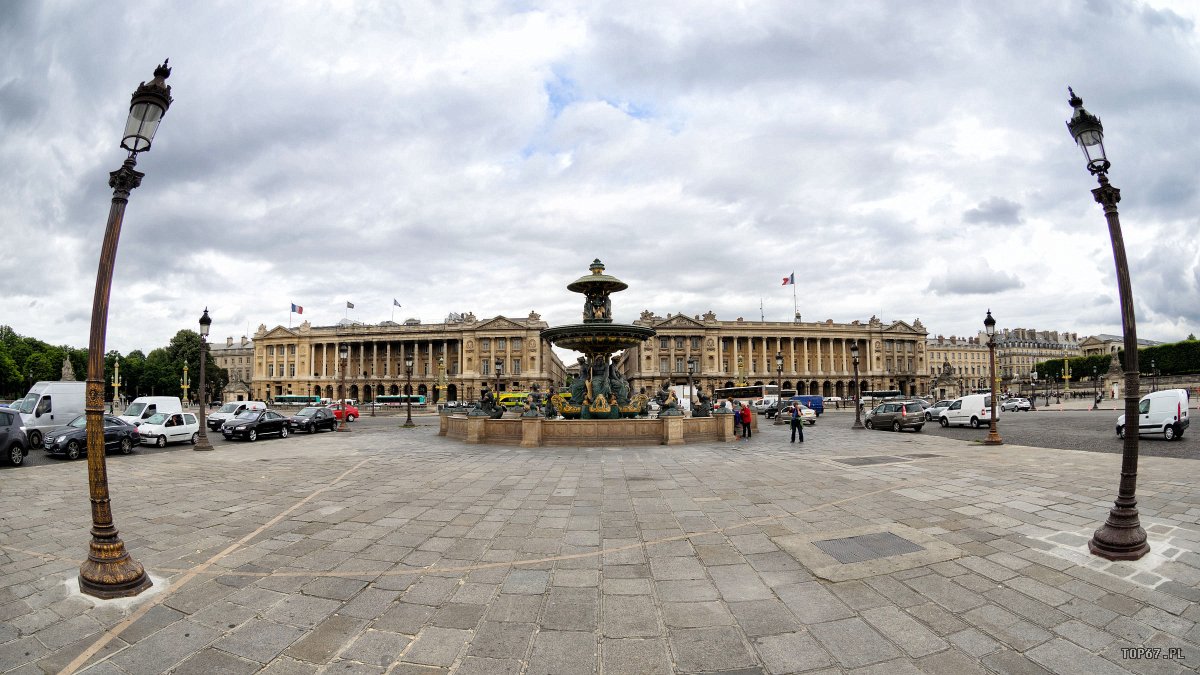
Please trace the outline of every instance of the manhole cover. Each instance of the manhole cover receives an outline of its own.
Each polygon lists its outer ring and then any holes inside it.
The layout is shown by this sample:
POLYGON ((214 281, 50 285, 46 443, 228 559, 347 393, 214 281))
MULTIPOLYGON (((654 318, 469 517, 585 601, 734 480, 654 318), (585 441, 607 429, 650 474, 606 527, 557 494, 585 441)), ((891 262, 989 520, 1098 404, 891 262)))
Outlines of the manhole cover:
POLYGON ((866 457, 856 457, 836 458, 832 461, 848 465, 856 466, 875 465, 908 461, 902 458, 890 456, 868 456, 866 457))
POLYGON ((926 550, 923 547, 889 532, 878 533, 812 542, 816 546, 842 564, 860 562, 926 550))

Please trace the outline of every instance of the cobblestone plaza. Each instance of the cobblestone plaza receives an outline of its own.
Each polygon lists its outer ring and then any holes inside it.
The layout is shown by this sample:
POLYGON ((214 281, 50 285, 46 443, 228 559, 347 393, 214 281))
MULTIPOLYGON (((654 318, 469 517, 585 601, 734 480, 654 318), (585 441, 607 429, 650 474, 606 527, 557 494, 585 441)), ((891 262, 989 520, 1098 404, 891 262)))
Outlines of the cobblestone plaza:
POLYGON ((1200 664, 1200 492, 1190 460, 1143 456, 1137 496, 1153 552, 1138 562, 1113 564, 1086 554, 1086 540, 1106 516, 1117 486, 1118 456, 1007 445, 990 448, 926 434, 851 432, 847 412, 830 412, 806 433, 805 444, 789 444, 785 428, 765 426, 750 441, 624 449, 469 446, 437 436, 432 417, 413 430, 398 430, 395 418, 366 419, 352 432, 218 446, 214 453, 175 451, 108 458, 115 519, 129 550, 155 580, 153 589, 132 600, 94 602, 73 590, 90 523, 84 465, 67 461, 0 472, 0 671, 122 673, 182 672, 523 673, 819 672, 824 673, 1183 673, 1200 664))

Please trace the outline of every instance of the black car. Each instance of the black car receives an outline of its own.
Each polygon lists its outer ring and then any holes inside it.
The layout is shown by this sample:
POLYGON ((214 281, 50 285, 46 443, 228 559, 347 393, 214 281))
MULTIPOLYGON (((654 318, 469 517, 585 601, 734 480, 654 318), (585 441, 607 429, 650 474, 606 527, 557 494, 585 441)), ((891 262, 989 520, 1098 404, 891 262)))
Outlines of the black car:
MULTIPOLYGON (((65 455, 69 459, 75 460, 87 454, 86 424, 86 415, 79 415, 64 427, 47 432, 44 437, 43 446, 48 453, 65 455)), ((115 416, 103 415, 105 451, 117 449, 123 454, 130 454, 133 447, 139 445, 141 438, 137 427, 115 416)))
POLYGON ((23 430, 21 415, 16 411, 5 408, 0 410, 0 451, 3 451, 3 458, 10 464, 18 466, 24 463, 24 459, 28 454, 28 440, 23 430))
POLYGON ((245 410, 232 419, 226 421, 221 430, 226 439, 243 438, 252 442, 265 435, 277 434, 282 438, 286 438, 289 434, 288 419, 273 410, 245 410))
POLYGON ((323 428, 334 431, 338 423, 330 409, 325 407, 305 407, 287 420, 287 426, 293 431, 305 431, 313 434, 323 428))

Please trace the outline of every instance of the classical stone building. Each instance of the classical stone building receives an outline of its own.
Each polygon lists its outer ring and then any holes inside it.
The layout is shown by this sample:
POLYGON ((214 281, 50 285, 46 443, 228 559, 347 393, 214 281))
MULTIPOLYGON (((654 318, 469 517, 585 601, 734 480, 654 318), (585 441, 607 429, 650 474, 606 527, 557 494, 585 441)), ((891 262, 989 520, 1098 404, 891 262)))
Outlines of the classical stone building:
MULTIPOLYGON (((1079 340, 1076 332, 1038 331, 1034 329, 1018 329, 998 331, 996 335, 997 376, 1001 383, 999 388, 1016 390, 1018 384, 1027 384, 1036 364, 1041 361, 1076 357, 1081 355, 1079 340)), ((979 337, 986 345, 987 334, 980 332, 979 337)))
POLYGON ((252 342, 244 335, 238 343, 229 335, 224 344, 214 343, 209 344, 209 356, 217 366, 226 370, 229 377, 228 383, 218 398, 223 401, 252 400, 253 361, 254 349, 252 342))
POLYGON ((781 384, 781 389, 795 389, 798 393, 845 397, 853 394, 854 373, 850 347, 857 342, 860 351, 859 382, 863 390, 898 389, 910 395, 924 393, 929 381, 926 359, 926 331, 918 318, 911 325, 899 320, 886 324, 874 316, 866 322, 855 320, 848 323, 795 321, 791 322, 748 321, 741 319, 721 321, 712 312, 691 317, 680 314, 662 317, 645 310, 634 324, 655 328, 656 336, 621 354, 616 363, 635 391, 644 386, 648 391, 668 380, 673 384, 687 384, 689 359, 697 362, 692 382, 707 389, 732 386, 736 384, 781 384), (782 356, 783 372, 779 378, 777 356, 782 356))
MULTIPOLYGON (((1124 348, 1124 338, 1118 335, 1104 334, 1097 334, 1086 338, 1079 343, 1079 350, 1084 357, 1098 354, 1116 354, 1124 348)), ((1143 339, 1137 339, 1139 350, 1143 348, 1163 344, 1162 342, 1143 339)))
POLYGON ((989 369, 989 351, 986 343, 975 337, 939 336, 926 340, 932 395, 936 399, 952 398, 964 395, 974 390, 988 387, 987 376, 989 369))
POLYGON ((252 388, 255 398, 273 398, 283 395, 304 395, 372 401, 377 394, 400 395, 406 383, 405 358, 412 356, 411 392, 428 396, 430 401, 457 400, 477 400, 484 383, 504 391, 527 391, 535 382, 545 392, 550 384, 560 385, 565 379, 564 365, 540 337, 540 330, 549 326, 533 311, 525 318, 513 319, 500 316, 478 321, 473 314, 452 314, 443 322, 429 325, 412 318, 401 324, 386 320, 376 325, 345 321, 333 326, 313 326, 306 321, 295 328, 280 326, 270 329, 261 324, 254 337, 253 379, 252 388), (341 396, 342 370, 338 348, 341 343, 348 345, 349 356, 345 371, 346 395, 341 396), (497 378, 497 361, 501 367, 497 378))

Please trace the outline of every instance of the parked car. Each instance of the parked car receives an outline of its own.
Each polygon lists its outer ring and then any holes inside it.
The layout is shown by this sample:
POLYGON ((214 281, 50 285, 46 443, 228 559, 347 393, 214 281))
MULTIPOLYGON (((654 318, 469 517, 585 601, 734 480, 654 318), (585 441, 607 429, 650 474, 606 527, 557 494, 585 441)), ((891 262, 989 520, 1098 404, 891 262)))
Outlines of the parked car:
POLYGON ((941 413, 950 406, 952 400, 947 399, 945 400, 940 400, 930 405, 924 412, 925 419, 928 422, 938 419, 941 413))
POLYGON ((890 429, 898 432, 907 427, 919 432, 925 423, 924 408, 918 401, 912 400, 905 401, 892 401, 883 403, 868 412, 863 423, 867 429, 890 429))
POLYGON ((3 459, 13 466, 18 466, 24 463, 24 459, 29 453, 29 442, 22 426, 22 419, 19 411, 7 409, 0 410, 0 449, 3 453, 3 459))
POLYGON ((218 431, 226 421, 235 417, 241 412, 248 409, 263 410, 267 408, 266 402, 258 401, 232 401, 223 404, 217 411, 211 413, 206 416, 206 424, 209 429, 213 431, 218 431))
POLYGON ((331 431, 335 430, 338 422, 331 410, 325 407, 306 407, 287 419, 288 427, 293 431, 302 431, 313 433, 325 428, 331 431))
POLYGON ((193 413, 167 413, 159 412, 144 420, 138 428, 141 436, 141 442, 147 444, 153 444, 160 448, 164 447, 169 443, 176 443, 189 442, 195 446, 199 435, 199 425, 198 418, 193 413))
MULTIPOLYGON (((65 426, 46 433, 42 446, 48 453, 65 455, 69 459, 77 459, 87 455, 86 415, 78 415, 65 426)), ((123 454, 130 454, 132 448, 140 443, 140 434, 137 427, 115 416, 103 415, 105 451, 118 450, 123 454)))
POLYGON ((1027 411, 1031 410, 1032 406, 1029 400, 1025 398, 1012 397, 1006 400, 1000 405, 1000 410, 1007 412, 1010 411, 1027 411))
MULTIPOLYGON (((953 425, 964 426, 968 424, 975 428, 990 426, 991 412, 991 394, 971 394, 955 399, 939 416, 939 422, 944 428, 953 425)), ((996 408, 998 420, 1000 409, 996 408)))
POLYGON ((136 426, 158 413, 178 413, 183 411, 182 402, 179 397, 157 396, 142 396, 134 399, 126 408, 120 416, 121 419, 136 426))
POLYGON ((83 414, 85 409, 85 382, 73 381, 39 381, 32 386, 23 400, 11 405, 20 411, 22 419, 22 426, 31 446, 40 447, 46 434, 67 424, 77 416, 83 414))
MULTIPOLYGON (((1187 389, 1170 389, 1150 393, 1140 399, 1139 403, 1138 424, 1139 435, 1162 434, 1165 440, 1170 441, 1182 437, 1190 422, 1188 409, 1189 403, 1189 395, 1187 389)), ((1116 431, 1119 438, 1124 438, 1125 428, 1125 415, 1121 415, 1116 421, 1116 431)))
POLYGON ((285 417, 271 409, 259 410, 250 409, 241 412, 234 418, 226 421, 221 429, 223 436, 227 439, 243 438, 251 442, 256 441, 260 436, 276 434, 285 439, 289 434, 289 426, 285 417))
POLYGON ((352 404, 346 405, 340 403, 329 406, 330 409, 337 420, 341 420, 343 415, 343 411, 344 409, 347 422, 353 422, 360 416, 359 409, 352 404))
MULTIPOLYGON (((806 424, 810 426, 815 425, 818 417, 814 410, 802 404, 799 406, 802 423, 806 424)), ((790 424, 791 418, 791 405, 789 402, 779 414, 785 422, 790 424)))

